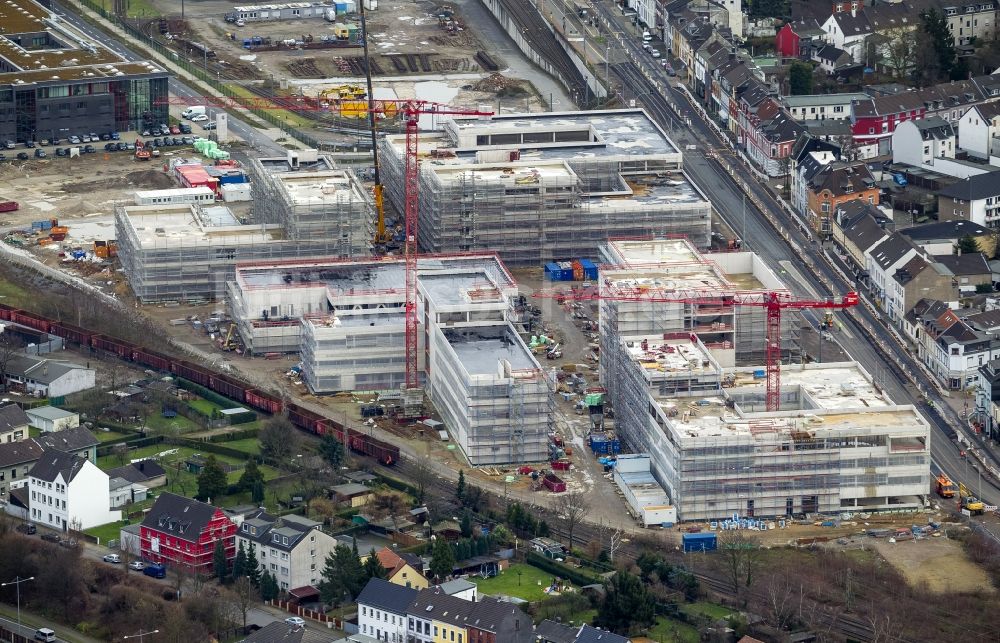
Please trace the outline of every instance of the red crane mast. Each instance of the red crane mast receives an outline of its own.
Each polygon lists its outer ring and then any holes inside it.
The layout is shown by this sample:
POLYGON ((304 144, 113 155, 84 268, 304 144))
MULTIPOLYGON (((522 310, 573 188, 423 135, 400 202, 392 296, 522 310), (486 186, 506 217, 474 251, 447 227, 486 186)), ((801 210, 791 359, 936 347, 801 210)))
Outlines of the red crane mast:
POLYGON ((823 300, 798 299, 786 292, 776 291, 735 291, 690 289, 668 290, 653 288, 624 286, 611 283, 612 292, 601 294, 597 288, 577 289, 569 291, 551 290, 538 291, 532 296, 554 298, 560 302, 568 300, 579 301, 592 300, 630 301, 695 304, 710 304, 718 306, 751 306, 766 309, 765 363, 766 369, 766 407, 768 411, 780 411, 781 320, 782 310, 824 309, 828 310, 845 309, 856 305, 860 302, 856 292, 848 292, 842 297, 823 300))
POLYGON ((337 112, 343 107, 352 114, 366 114, 373 113, 391 117, 401 114, 405 120, 406 147, 405 152, 404 199, 405 243, 404 248, 405 270, 405 345, 406 360, 405 383, 407 389, 419 388, 418 357, 418 324, 416 304, 417 296, 417 243, 419 200, 419 167, 418 144, 419 118, 426 115, 492 116, 494 112, 453 107, 432 101, 399 99, 366 101, 368 108, 359 107, 359 101, 350 99, 332 101, 328 107, 320 107, 318 100, 274 99, 259 97, 173 96, 164 101, 169 104, 208 105, 226 108, 275 109, 294 111, 312 111, 327 110, 337 112))

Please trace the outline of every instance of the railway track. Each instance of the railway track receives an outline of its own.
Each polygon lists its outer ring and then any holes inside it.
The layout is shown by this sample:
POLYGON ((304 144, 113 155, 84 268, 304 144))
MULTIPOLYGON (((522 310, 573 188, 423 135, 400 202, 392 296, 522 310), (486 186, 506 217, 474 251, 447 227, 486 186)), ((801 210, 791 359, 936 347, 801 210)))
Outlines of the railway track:
POLYGON ((545 20, 534 5, 527 0, 498 0, 499 4, 504 8, 518 26, 521 37, 565 79, 569 89, 579 99, 587 94, 586 83, 581 73, 574 64, 567 53, 557 41, 553 33, 546 24, 545 20))

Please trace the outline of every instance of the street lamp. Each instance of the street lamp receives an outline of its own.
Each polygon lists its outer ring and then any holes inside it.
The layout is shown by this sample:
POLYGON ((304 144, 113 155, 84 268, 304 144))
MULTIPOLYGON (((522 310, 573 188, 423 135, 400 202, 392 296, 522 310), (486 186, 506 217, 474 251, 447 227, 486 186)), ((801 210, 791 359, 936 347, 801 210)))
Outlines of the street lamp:
POLYGON ((142 643, 143 637, 149 635, 159 633, 159 629, 155 629, 151 631, 144 631, 140 630, 140 632, 136 634, 131 635, 123 636, 123 640, 138 638, 141 643, 142 643))
MULTIPOLYGON (((17 615, 18 635, 21 635, 20 631, 21 625, 20 602, 20 584, 29 581, 33 581, 35 577, 22 578, 17 576, 14 580, 0 584, 0 587, 5 587, 13 584, 16 588, 17 604, 17 615)), ((11 641, 14 642, 14 634, 12 633, 11 641)))

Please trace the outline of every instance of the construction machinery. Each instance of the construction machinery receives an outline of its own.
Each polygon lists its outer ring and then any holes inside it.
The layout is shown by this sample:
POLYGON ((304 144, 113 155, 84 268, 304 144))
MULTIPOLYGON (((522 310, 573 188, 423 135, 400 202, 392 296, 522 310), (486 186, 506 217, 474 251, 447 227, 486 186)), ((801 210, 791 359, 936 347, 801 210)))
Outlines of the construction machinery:
POLYGON ((376 111, 374 107, 373 84, 372 78, 364 1, 359 4, 360 27, 363 44, 363 61, 365 72, 367 91, 367 110, 371 139, 374 178, 373 197, 376 213, 376 229, 374 239, 375 254, 382 254, 387 250, 393 236, 386 228, 384 205, 384 188, 381 182, 377 143, 376 111))
POLYGON ((135 142, 135 152, 134 156, 136 160, 149 160, 151 157, 151 152, 146 147, 142 140, 137 138, 135 142))
MULTIPOLYGON (((398 99, 386 100, 373 100, 369 98, 369 111, 389 117, 401 114, 405 122, 404 229, 405 286, 405 335, 406 357, 405 389, 417 389, 420 385, 418 371, 418 344, 416 299, 417 236, 419 200, 419 171, 418 138, 419 120, 422 115, 492 116, 494 112, 475 109, 457 108, 431 101, 398 99)), ((300 104, 262 98, 199 96, 172 96, 157 100, 154 104, 182 104, 209 105, 230 108, 293 110, 320 110, 318 103, 311 105, 306 102, 300 104)), ((333 101, 327 109, 339 114, 341 103, 350 101, 333 101)))
POLYGON ((964 484, 960 483, 959 486, 960 504, 962 509, 969 511, 973 515, 982 515, 984 512, 985 506, 984 502, 973 496, 969 490, 964 484))
POLYGON ((935 482, 936 492, 941 498, 952 498, 956 495, 957 487, 947 474, 941 473, 943 474, 938 475, 935 482))
POLYGON ((824 309, 829 310, 844 309, 855 306, 860 302, 857 292, 848 292, 843 297, 820 300, 798 299, 788 292, 772 291, 731 291, 704 289, 664 289, 639 285, 616 284, 606 293, 601 293, 597 287, 582 288, 571 290, 538 290, 532 296, 555 298, 558 302, 596 300, 633 301, 647 303, 674 303, 698 306, 710 306, 722 309, 737 306, 763 307, 766 311, 765 358, 766 384, 766 411, 780 411, 781 322, 782 310, 824 309))

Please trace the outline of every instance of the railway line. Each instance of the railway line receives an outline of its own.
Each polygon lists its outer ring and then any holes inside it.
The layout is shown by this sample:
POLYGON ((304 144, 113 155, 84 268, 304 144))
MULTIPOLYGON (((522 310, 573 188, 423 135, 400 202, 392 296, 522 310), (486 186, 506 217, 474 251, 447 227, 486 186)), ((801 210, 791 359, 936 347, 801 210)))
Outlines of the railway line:
POLYGON ((497 0, 518 26, 521 37, 565 79, 569 89, 579 101, 587 94, 586 83, 581 73, 573 63, 568 54, 557 41, 551 29, 546 26, 546 22, 534 5, 527 0, 497 0))

